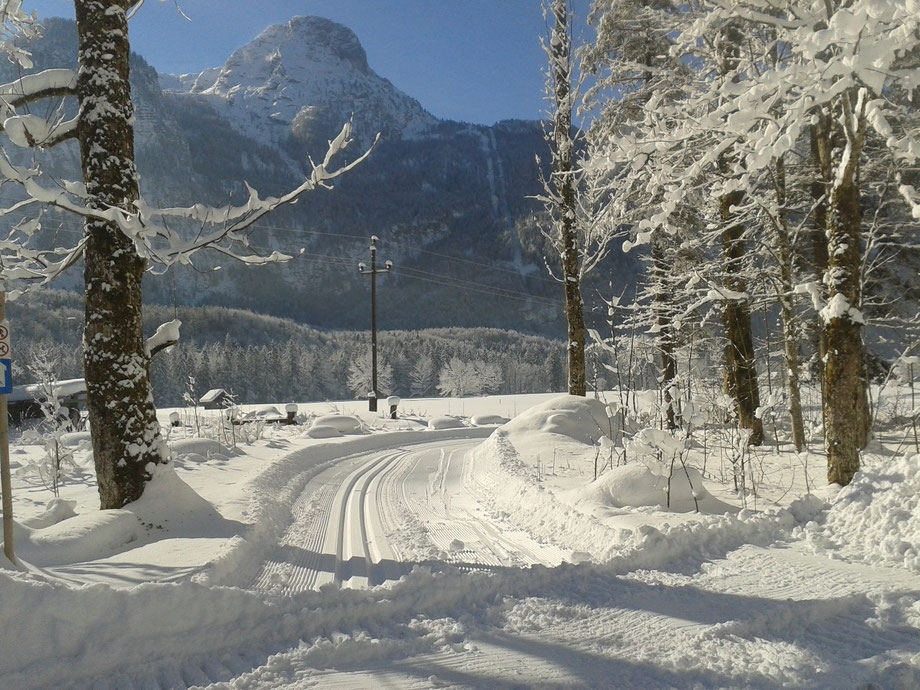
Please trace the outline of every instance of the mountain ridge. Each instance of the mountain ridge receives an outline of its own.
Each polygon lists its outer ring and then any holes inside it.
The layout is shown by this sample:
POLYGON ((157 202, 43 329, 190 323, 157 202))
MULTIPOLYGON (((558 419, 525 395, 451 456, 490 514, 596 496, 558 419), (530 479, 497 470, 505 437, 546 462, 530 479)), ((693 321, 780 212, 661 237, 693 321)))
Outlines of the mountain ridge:
MULTIPOLYGON (((377 286, 380 328, 497 327, 557 337, 564 335, 560 289, 546 277, 543 242, 532 230, 540 206, 531 198, 541 191, 535 157, 549 160, 540 122, 506 121, 487 126, 435 119, 415 100, 372 71, 354 32, 326 20, 300 18, 266 29, 254 41, 237 49, 224 65, 193 75, 161 76, 137 54, 132 57, 132 88, 136 109, 135 139, 142 194, 153 204, 173 206, 200 202, 220 206, 245 197, 247 183, 263 194, 277 195, 297 185, 309 171, 309 159, 322 159, 327 145, 354 112, 353 130, 363 143, 382 132, 381 140, 367 161, 337 181, 335 191, 319 190, 272 214, 253 236, 253 246, 266 253, 276 249, 300 257, 286 265, 254 268, 232 263, 213 273, 215 261, 200 254, 197 268, 175 267, 164 275, 145 278, 145 299, 156 303, 238 307, 332 330, 368 327, 368 284, 355 267, 366 259, 370 235, 379 236, 381 259, 392 259, 397 268, 377 286), (306 39, 319 33, 327 35, 324 41, 306 39), (532 228, 522 243, 519 230, 532 228)), ((75 66, 76 44, 73 21, 47 20, 42 40, 29 45, 36 68, 75 66)), ((42 165, 60 179, 79 179, 79 156, 74 143, 45 153, 42 165)), ((635 273, 632 257, 611 259, 616 291, 635 273)), ((58 285, 79 291, 82 282, 74 271, 58 285)), ((61 218, 62 232, 81 233, 77 220, 61 218)), ((359 155, 363 148, 354 145, 343 160, 359 155)), ((599 280, 606 294, 609 274, 599 280)))

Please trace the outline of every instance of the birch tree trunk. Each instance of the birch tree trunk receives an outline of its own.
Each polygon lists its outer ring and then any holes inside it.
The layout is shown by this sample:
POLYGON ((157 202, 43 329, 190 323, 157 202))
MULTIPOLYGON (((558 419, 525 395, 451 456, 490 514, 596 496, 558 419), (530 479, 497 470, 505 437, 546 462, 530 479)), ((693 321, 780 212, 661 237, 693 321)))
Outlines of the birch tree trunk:
POLYGON ((805 439, 800 390, 800 367, 798 350, 799 336, 799 326, 793 303, 793 258, 792 245, 788 225, 788 216, 786 208, 787 192, 784 159, 780 156, 775 163, 775 185, 778 209, 778 222, 776 226, 777 253, 780 272, 780 302, 783 325, 785 363, 787 371, 787 388, 789 399, 789 411, 794 447, 798 453, 805 449, 805 439))
MULTIPOLYGON (((815 114, 816 124, 810 125, 810 138, 812 157, 817 171, 809 188, 815 205, 813 212, 812 257, 817 284, 822 285, 828 264, 827 241, 828 193, 831 179, 831 163, 830 156, 831 146, 829 114, 821 107, 815 114)), ((827 351, 826 336, 821 316, 816 314, 814 327, 815 337, 815 348, 819 378, 822 394, 822 416, 823 412, 825 358, 827 351)), ((826 298, 826 292, 821 295, 826 298)))
POLYGON ((659 354, 660 366, 659 385, 662 391, 665 410, 665 419, 668 430, 675 430, 678 426, 678 420, 671 391, 677 372, 674 336, 672 325, 673 311, 673 291, 667 289, 668 270, 669 266, 666 256, 665 240, 656 232, 651 241, 653 296, 654 302, 652 308, 655 314, 656 336, 656 346, 659 354))
MULTIPOLYGON (((141 315, 141 280, 146 266, 129 239, 112 223, 94 220, 85 223, 85 307, 84 358, 88 410, 100 499, 102 509, 119 508, 141 497, 154 465, 169 461, 157 421, 149 380, 149 358, 145 351, 141 315)), ((139 198, 134 156, 133 109, 129 81, 129 48, 127 12, 132 0, 87 0, 75 2, 78 43, 79 75, 77 89, 80 111, 79 138, 83 176, 88 196, 87 204, 93 209, 128 208, 139 198)))

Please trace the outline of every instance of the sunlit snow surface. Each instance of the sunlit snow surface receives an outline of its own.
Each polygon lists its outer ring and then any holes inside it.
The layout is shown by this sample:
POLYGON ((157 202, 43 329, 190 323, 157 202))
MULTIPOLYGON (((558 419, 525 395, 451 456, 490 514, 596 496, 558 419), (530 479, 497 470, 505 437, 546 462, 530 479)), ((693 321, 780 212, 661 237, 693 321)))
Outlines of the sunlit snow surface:
MULTIPOLYGON (((168 688, 447 687, 916 688, 920 681, 920 457, 904 453, 903 433, 877 445, 852 485, 842 490, 822 489, 823 460, 766 447, 754 457, 759 495, 740 501, 715 454, 702 473, 702 448, 695 444, 670 478, 636 446, 626 450, 601 438, 617 434, 604 401, 552 396, 506 396, 473 399, 404 400, 395 421, 366 411, 366 402, 300 405, 298 426, 265 427, 259 420, 218 436, 212 412, 179 410, 182 427, 166 427, 176 468, 160 470, 141 501, 122 511, 97 511, 92 465, 85 433, 67 437, 77 461, 55 502, 30 471, 42 449, 14 433, 12 449, 18 568, 0 568, 0 673, 3 688, 87 687, 168 688), (312 438, 316 428, 335 430, 334 438, 312 438)), ((679 436, 671 443, 651 438, 664 449, 685 447, 679 436)))

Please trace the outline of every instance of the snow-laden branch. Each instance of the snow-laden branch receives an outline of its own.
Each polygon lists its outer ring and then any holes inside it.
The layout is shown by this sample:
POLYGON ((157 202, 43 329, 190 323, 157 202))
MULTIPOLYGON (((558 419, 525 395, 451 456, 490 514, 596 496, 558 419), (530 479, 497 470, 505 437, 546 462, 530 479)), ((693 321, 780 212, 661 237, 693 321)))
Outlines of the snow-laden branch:
MULTIPOLYGON (((354 160, 339 167, 334 167, 334 158, 351 143, 351 123, 346 123, 340 132, 329 144, 322 162, 316 165, 311 159, 311 173, 300 185, 283 195, 263 198, 247 184, 248 198, 244 205, 213 207, 200 204, 184 208, 156 208, 139 199, 131 209, 112 207, 99 209, 89 206, 83 184, 66 182, 52 186, 44 182, 40 170, 16 165, 0 151, 0 176, 22 188, 27 197, 0 210, 0 217, 20 214, 32 206, 53 207, 76 214, 89 221, 100 221, 112 224, 132 240, 138 255, 155 265, 165 267, 177 263, 189 263, 197 251, 207 248, 247 264, 277 263, 289 260, 291 256, 277 251, 265 256, 255 254, 249 247, 249 236, 257 222, 267 214, 281 206, 293 203, 303 194, 321 188, 331 189, 333 180, 352 170, 368 157, 379 139, 354 160), (215 225, 215 230, 188 239, 169 225, 171 219, 198 223, 202 228, 215 225)), ((37 220, 26 233, 19 225, 6 242, 0 242, 0 281, 37 280, 45 284, 80 259, 84 245, 83 239, 71 247, 40 250, 29 249, 30 241, 41 226, 37 220)), ((63 123, 45 134, 35 120, 28 117, 8 118, 12 128, 7 133, 14 140, 41 142, 73 130, 73 121, 63 123)))
POLYGON ((157 329, 154 335, 147 339, 145 343, 145 350, 148 356, 152 357, 160 351, 178 343, 180 338, 179 331, 181 324, 180 320, 177 319, 161 324, 157 329))
POLYGON ((8 116, 19 107, 46 98, 71 96, 75 94, 77 76, 74 71, 66 69, 49 69, 42 72, 23 76, 12 82, 0 85, 0 101, 2 101, 4 116, 8 116))

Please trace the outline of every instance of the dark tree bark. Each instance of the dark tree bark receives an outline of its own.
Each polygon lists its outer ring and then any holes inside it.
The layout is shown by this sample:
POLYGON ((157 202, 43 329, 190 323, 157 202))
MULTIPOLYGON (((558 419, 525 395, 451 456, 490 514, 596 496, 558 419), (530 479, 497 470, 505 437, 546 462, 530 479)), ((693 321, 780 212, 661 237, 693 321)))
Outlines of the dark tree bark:
MULTIPOLYGON (((860 468, 860 452, 867 440, 868 431, 866 389, 863 370, 862 322, 848 314, 839 314, 825 319, 825 335, 828 349, 825 371, 825 438, 828 456, 828 482, 847 485, 860 468)), ((829 220, 829 269, 831 301, 841 294, 848 304, 857 307, 860 303, 860 286, 859 275, 861 262, 860 241, 861 210, 859 187, 851 181, 836 186, 831 197, 829 220)))
MULTIPOLYGON (((88 407, 101 508, 119 508, 140 498, 154 465, 169 461, 157 421, 149 380, 149 358, 145 352, 141 314, 141 281, 146 262, 138 256, 131 240, 113 223, 93 220, 86 222, 84 359, 88 407)), ((134 153, 133 110, 129 81, 129 44, 126 11, 132 3, 128 0, 79 0, 75 2, 78 39, 79 76, 77 86, 80 111, 78 134, 83 175, 90 207, 99 210, 115 207, 130 209, 138 197, 134 153)))
MULTIPOLYGON (((749 440, 750 445, 762 445, 764 437, 762 420, 755 415, 760 403, 748 298, 724 300, 723 320, 727 342, 724 350, 725 372, 725 392, 734 399, 739 428, 752 430, 749 440)), ((735 293, 747 293, 747 286, 743 273, 743 259, 747 250, 743 223, 738 222, 735 209, 744 200, 744 193, 738 189, 720 197, 720 215, 722 223, 722 254, 725 288, 735 293)), ((721 74, 736 82, 739 76, 734 73, 739 63, 740 49, 744 36, 738 24, 732 23, 723 28, 718 47, 721 74)), ((720 171, 726 176, 732 174, 730 157, 722 156, 719 162, 720 171)))
MULTIPOLYGON (((725 391, 734 400, 739 428, 752 430, 749 440, 750 445, 762 445, 764 438, 762 421, 755 413, 760 404, 749 305, 747 299, 732 299, 724 301, 723 320, 727 342, 724 351, 725 373, 725 391)), ((733 208, 741 203, 743 193, 738 191, 724 195, 720 200, 722 222, 728 225, 722 232, 722 255, 725 274, 724 285, 729 291, 742 293, 747 291, 747 285, 742 272, 742 261, 746 251, 743 224, 732 222, 735 216, 733 208)))
POLYGON ((574 159, 574 143, 572 133, 571 36, 568 24, 569 13, 566 0, 552 0, 552 11, 554 20, 549 49, 554 106, 552 139, 554 167, 552 178, 558 202, 559 239, 562 251, 561 257, 567 327, 568 394, 586 396, 585 327, 581 290, 580 263, 577 222, 574 159))
MULTIPOLYGON (((851 101, 855 94, 848 90, 838 97, 830 108, 818 111, 816 124, 812 129, 812 151, 819 168, 825 208, 820 203, 816 211, 816 221, 825 223, 825 244, 816 241, 816 264, 826 261, 823 279, 827 292, 828 310, 822 314, 820 342, 824 376, 822 389, 826 453, 828 457, 828 482, 847 485, 860 467, 860 451, 867 444, 869 433, 868 383, 866 379, 861 316, 856 313, 862 302, 861 268, 862 260, 861 223, 862 219, 859 165, 865 134, 865 120, 853 112, 851 101), (848 150, 846 165, 841 160, 843 150, 848 150)), ((815 186, 813 195, 820 191, 815 186)))

